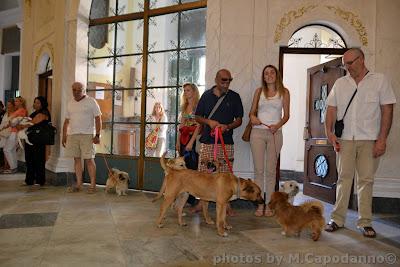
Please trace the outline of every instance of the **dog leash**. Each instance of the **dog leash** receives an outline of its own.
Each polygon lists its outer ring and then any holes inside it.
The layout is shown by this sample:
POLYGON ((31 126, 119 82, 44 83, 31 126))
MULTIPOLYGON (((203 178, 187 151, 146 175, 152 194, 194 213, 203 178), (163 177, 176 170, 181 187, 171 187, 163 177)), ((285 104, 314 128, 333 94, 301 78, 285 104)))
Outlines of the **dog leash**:
MULTIPOLYGON (((230 161, 227 154, 226 147, 224 141, 222 132, 220 128, 221 127, 216 127, 211 134, 212 136, 214 133, 215 138, 214 149, 214 160, 217 161, 218 145, 218 140, 220 140, 224 156, 224 158, 227 163, 229 169, 231 174, 233 174, 233 169, 230 161)), ((237 177, 238 182, 237 187, 236 199, 239 199, 240 197, 240 177, 237 177)))

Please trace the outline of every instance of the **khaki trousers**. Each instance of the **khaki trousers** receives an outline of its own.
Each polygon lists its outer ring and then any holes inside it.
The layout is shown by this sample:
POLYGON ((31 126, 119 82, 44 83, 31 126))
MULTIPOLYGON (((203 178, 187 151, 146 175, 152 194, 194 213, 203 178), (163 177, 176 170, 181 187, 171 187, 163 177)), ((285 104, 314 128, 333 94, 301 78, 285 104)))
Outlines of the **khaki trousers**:
POLYGON ((268 203, 271 196, 274 191, 276 182, 276 171, 277 159, 282 147, 283 141, 282 131, 280 130, 273 134, 267 129, 261 129, 253 128, 251 132, 250 138, 250 142, 253 159, 255 175, 255 183, 260 187, 262 191, 266 193, 265 201, 268 203))
POLYGON ((340 151, 337 155, 337 164, 338 176, 336 196, 336 202, 330 219, 340 226, 344 226, 350 195, 354 175, 356 178, 356 183, 358 202, 358 217, 357 226, 362 227, 371 226, 372 216, 372 197, 374 177, 379 164, 379 158, 373 158, 373 149, 375 141, 340 140, 340 151))

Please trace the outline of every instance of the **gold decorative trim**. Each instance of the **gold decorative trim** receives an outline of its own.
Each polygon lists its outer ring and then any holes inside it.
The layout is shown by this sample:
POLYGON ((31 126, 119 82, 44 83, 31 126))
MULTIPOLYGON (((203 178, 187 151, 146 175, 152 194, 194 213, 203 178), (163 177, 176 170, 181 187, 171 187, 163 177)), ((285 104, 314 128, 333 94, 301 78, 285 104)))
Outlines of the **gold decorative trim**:
POLYGON ((344 20, 350 23, 351 27, 352 25, 358 33, 360 41, 365 46, 369 45, 368 44, 368 39, 366 30, 362 22, 357 15, 349 11, 346 11, 338 7, 330 6, 326 6, 329 10, 334 11, 335 14, 344 20))
POLYGON ((274 42, 276 43, 281 40, 282 33, 287 26, 291 24, 292 20, 296 19, 302 16, 307 12, 317 7, 319 5, 308 5, 310 6, 305 6, 300 8, 297 10, 292 10, 284 14, 284 16, 280 19, 280 23, 277 26, 275 31, 274 42))
POLYGON ((36 54, 35 61, 34 60, 35 71, 39 70, 38 69, 38 63, 39 57, 41 57, 44 51, 48 50, 50 52, 50 56, 49 54, 52 63, 54 64, 54 49, 51 43, 47 42, 41 46, 39 50, 36 54))

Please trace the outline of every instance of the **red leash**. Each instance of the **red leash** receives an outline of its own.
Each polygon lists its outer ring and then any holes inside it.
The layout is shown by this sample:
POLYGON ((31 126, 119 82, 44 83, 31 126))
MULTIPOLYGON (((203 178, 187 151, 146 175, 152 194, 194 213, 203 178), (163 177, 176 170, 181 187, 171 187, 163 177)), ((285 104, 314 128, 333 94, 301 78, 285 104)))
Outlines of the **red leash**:
POLYGON ((215 141, 214 148, 214 158, 215 162, 217 160, 218 144, 218 138, 221 142, 221 144, 225 160, 231 173, 233 174, 233 169, 230 161, 228 157, 224 141, 222 132, 220 128, 218 127, 217 126, 214 130, 215 141))

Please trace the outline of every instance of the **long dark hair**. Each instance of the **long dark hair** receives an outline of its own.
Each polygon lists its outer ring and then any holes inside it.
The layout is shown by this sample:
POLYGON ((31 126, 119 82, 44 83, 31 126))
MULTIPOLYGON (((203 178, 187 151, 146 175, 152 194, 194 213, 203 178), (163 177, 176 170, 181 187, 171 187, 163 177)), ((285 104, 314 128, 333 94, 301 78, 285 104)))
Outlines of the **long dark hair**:
POLYGON ((40 113, 42 113, 48 116, 49 120, 50 121, 51 121, 51 117, 50 113, 48 109, 48 102, 46 98, 42 96, 39 96, 34 99, 34 100, 38 100, 41 104, 41 109, 35 112, 40 113))

